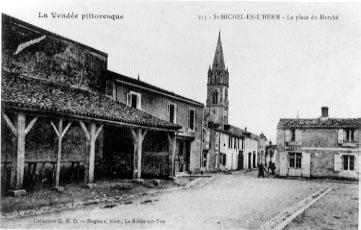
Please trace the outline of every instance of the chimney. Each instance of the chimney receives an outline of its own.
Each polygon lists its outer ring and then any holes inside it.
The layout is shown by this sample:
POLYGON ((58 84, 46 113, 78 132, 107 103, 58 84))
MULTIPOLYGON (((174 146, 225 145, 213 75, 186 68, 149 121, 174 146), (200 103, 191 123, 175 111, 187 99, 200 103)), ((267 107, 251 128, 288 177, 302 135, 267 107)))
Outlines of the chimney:
POLYGON ((244 128, 245 132, 247 132, 247 127, 244 128))
POLYGON ((328 107, 324 106, 322 107, 321 108, 321 113, 322 111, 321 118, 328 118, 328 107))

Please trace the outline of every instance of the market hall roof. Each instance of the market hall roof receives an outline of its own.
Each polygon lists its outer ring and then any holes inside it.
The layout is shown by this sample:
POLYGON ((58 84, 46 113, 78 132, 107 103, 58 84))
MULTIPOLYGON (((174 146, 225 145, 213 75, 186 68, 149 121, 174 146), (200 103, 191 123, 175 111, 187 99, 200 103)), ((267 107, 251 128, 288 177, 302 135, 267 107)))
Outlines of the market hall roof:
POLYGON ((2 88, 1 99, 3 108, 11 108, 28 111, 44 112, 47 114, 51 114, 65 116, 78 117, 82 119, 98 120, 105 123, 117 123, 121 125, 141 126, 147 128, 154 128, 172 130, 179 130, 181 126, 162 120, 144 112, 125 105, 115 100, 109 96, 81 89, 72 88, 43 80, 16 75, 2 72, 2 88))
POLYGON ((324 119, 320 118, 316 118, 314 119, 280 119, 279 123, 278 124, 278 129, 293 128, 361 128, 361 118, 328 118, 324 119))

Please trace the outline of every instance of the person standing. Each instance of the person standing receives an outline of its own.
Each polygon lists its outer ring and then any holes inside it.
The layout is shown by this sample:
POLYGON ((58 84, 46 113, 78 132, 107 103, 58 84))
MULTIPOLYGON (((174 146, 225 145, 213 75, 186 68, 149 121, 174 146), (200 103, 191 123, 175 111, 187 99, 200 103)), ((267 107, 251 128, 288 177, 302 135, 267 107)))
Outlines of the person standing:
POLYGON ((258 177, 263 177, 264 178, 265 177, 264 172, 266 171, 262 163, 260 161, 258 164, 258 177))

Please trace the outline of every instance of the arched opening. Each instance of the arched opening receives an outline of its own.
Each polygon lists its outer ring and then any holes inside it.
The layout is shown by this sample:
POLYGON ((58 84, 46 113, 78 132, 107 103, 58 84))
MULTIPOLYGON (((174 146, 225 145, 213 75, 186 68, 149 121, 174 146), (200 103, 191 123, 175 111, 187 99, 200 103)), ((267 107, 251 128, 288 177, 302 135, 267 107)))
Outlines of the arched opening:
POLYGON ((212 102, 213 104, 217 104, 218 102, 218 92, 219 91, 215 90, 212 95, 212 102))

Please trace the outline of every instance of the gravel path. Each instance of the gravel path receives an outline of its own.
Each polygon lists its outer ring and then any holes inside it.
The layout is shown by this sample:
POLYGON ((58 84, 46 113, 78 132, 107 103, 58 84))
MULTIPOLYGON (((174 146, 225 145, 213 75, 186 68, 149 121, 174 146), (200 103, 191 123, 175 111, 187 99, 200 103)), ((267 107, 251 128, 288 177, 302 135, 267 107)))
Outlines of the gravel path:
POLYGON ((96 207, 50 214, 39 217, 26 218, 3 223, 3 227, 50 228, 95 228, 102 229, 106 228, 145 229, 218 229, 222 228, 233 229, 237 228, 254 229, 286 208, 315 192, 330 185, 322 182, 302 180, 293 180, 266 178, 257 178, 255 172, 227 175, 217 174, 215 179, 203 188, 196 188, 161 194, 141 198, 130 203, 96 207), (59 218, 64 222, 60 225, 53 223, 41 223, 45 222, 58 222, 59 218), (70 222, 74 220, 79 223, 65 223, 68 218, 70 222))

